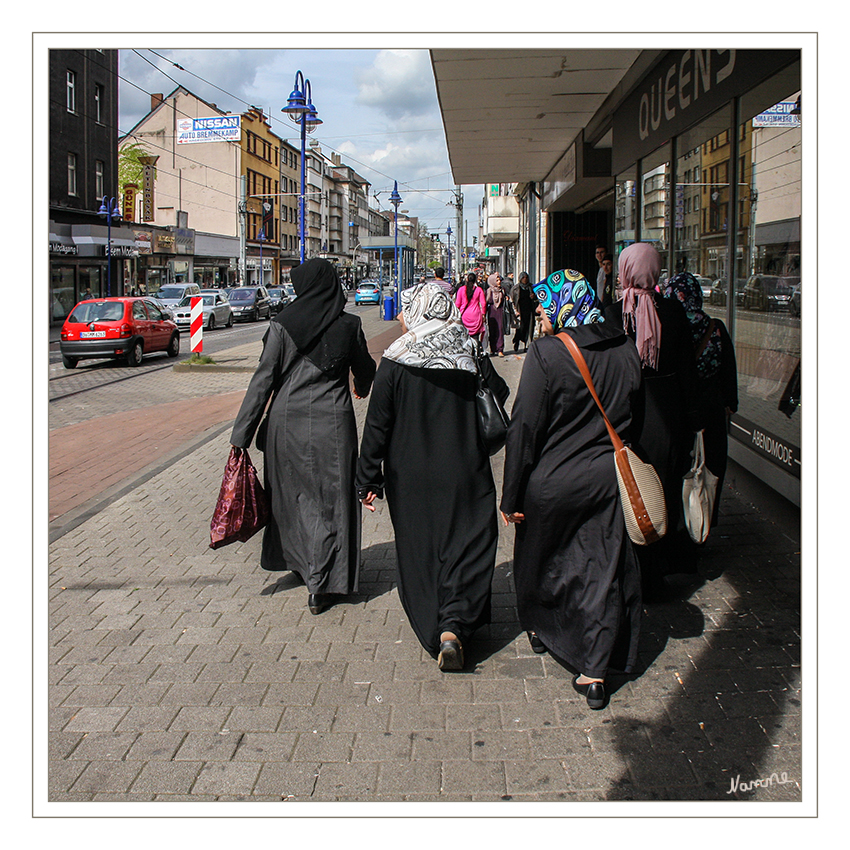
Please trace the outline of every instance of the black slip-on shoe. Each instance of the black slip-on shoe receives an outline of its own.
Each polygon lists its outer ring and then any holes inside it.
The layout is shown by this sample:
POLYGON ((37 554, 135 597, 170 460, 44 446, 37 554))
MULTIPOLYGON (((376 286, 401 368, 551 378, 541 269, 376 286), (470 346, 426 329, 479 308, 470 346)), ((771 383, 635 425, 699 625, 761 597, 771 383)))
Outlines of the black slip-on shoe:
POLYGON ((327 595, 315 594, 310 593, 308 600, 308 608, 313 615, 321 614, 329 604, 327 595))
POLYGON ((535 653, 540 654, 547 652, 547 649, 537 634, 532 631, 528 631, 527 635, 532 649, 535 653))
POLYGON ((438 667, 442 670, 462 670, 464 665, 463 652, 461 644, 459 640, 447 640, 441 642, 438 658, 438 667))
POLYGON ((578 674, 572 678, 572 684, 575 691, 586 697, 587 704, 590 709, 597 710, 603 708, 606 703, 606 694, 603 682, 595 682, 579 684, 578 681, 579 676, 578 674))

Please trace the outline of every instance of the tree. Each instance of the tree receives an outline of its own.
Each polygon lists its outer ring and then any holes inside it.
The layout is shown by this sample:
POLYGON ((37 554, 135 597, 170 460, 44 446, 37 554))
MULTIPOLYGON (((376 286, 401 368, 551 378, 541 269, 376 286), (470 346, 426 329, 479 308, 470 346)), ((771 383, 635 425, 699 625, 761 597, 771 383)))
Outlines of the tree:
POLYGON ((118 173, 119 179, 119 190, 123 193, 124 185, 131 184, 141 187, 143 179, 143 167, 140 158, 152 155, 141 143, 132 142, 126 144, 119 149, 118 173))

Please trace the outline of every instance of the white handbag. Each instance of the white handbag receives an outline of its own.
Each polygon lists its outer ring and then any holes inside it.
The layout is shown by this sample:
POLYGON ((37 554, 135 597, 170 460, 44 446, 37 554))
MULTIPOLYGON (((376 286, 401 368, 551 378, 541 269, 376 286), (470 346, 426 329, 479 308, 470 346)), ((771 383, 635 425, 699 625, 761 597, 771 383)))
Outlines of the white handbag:
POLYGON ((718 478, 710 472, 705 463, 703 430, 696 434, 693 452, 693 463, 683 482, 683 504, 685 525, 692 540, 697 543, 704 543, 708 536, 717 492, 718 478))

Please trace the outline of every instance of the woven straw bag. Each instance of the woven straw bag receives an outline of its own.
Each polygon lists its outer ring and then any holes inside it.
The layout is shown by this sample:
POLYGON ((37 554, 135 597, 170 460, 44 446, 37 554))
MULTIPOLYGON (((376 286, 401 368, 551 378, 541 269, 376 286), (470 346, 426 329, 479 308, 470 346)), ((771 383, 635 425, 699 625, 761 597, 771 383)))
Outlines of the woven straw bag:
POLYGON ((601 412, 614 447, 615 467, 627 532, 632 542, 638 545, 647 545, 661 539, 667 531, 667 516, 666 503, 660 479, 651 464, 643 463, 631 449, 625 446, 611 424, 598 397, 585 361, 577 345, 569 334, 560 332, 559 337, 572 355, 595 401, 601 412))

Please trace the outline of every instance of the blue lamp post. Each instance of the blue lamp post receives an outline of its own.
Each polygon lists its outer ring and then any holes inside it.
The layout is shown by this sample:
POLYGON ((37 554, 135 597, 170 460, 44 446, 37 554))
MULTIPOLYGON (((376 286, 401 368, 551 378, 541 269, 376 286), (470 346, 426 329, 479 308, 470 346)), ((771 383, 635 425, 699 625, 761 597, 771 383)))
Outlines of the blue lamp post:
POLYGON ((107 297, 111 297, 111 224, 113 219, 121 220, 123 217, 114 197, 109 199, 103 195, 101 206, 97 214, 106 218, 108 230, 107 243, 107 273, 108 280, 107 297))
POLYGON ((398 313, 399 297, 400 292, 399 287, 399 269, 398 246, 398 208, 402 201, 397 189, 397 181, 394 181, 394 189, 389 198, 390 203, 392 203, 395 209, 394 213, 395 235, 394 255, 395 265, 395 289, 393 302, 394 316, 398 313))
POLYGON ((451 243, 451 239, 452 231, 450 225, 448 225, 446 233, 448 238, 447 259, 447 269, 448 277, 451 282, 452 279, 452 264, 451 243))
POLYGON ((295 76, 294 88, 289 97, 287 105, 280 110, 287 114, 294 123, 300 125, 301 133, 301 170, 299 212, 300 260, 303 264, 305 258, 305 193, 306 171, 306 134, 314 132, 316 127, 323 122, 318 118, 318 113, 311 100, 311 86, 310 81, 305 79, 300 69, 295 76))

